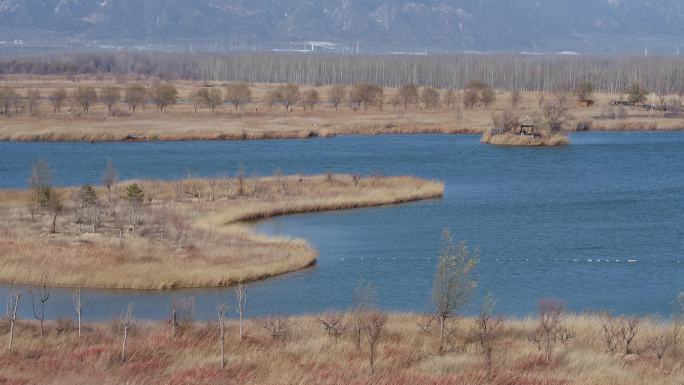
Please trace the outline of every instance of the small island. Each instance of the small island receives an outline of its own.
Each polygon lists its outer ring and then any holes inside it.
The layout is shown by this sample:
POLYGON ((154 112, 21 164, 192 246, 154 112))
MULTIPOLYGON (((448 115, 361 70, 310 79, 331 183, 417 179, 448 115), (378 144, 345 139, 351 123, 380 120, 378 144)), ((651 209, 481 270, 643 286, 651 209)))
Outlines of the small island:
POLYGON ((482 136, 481 143, 494 145, 507 146, 562 146, 570 144, 569 138, 563 131, 565 124, 572 118, 567 115, 567 110, 560 111, 557 107, 555 110, 545 111, 533 119, 529 117, 521 121, 513 112, 505 111, 500 114, 495 114, 492 119, 493 123, 493 128, 485 131, 482 136))
POLYGON ((231 178, 206 179, 192 176, 174 181, 151 180, 119 182, 112 166, 105 171, 101 186, 84 185, 80 187, 58 188, 50 186, 47 164, 39 162, 34 167, 28 190, 0 190, 0 281, 9 284, 43 284, 60 287, 153 290, 157 289, 219 287, 261 279, 305 268, 315 263, 317 253, 305 240, 257 234, 247 222, 280 215, 379 206, 441 197, 445 189, 442 183, 410 177, 394 177, 347 175, 245 177, 243 171, 231 178))
POLYGON ((560 132, 550 133, 552 132, 537 131, 535 126, 530 126, 520 125, 518 130, 502 132, 501 130, 489 130, 484 132, 482 137, 481 142, 487 144, 507 146, 562 146, 570 144, 569 137, 565 134, 560 132))

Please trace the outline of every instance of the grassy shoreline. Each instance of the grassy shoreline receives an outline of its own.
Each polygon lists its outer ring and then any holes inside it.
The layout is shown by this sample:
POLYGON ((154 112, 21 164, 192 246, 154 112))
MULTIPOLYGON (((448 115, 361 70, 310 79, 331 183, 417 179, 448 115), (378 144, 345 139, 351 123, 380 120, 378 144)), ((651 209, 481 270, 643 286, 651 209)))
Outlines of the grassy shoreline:
MULTIPOLYGON (((134 214, 133 207, 120 197, 114 203, 79 211, 77 203, 71 201, 78 188, 64 188, 56 190, 64 200, 64 207, 56 222, 56 234, 50 230, 51 214, 43 212, 29 214, 29 191, 1 190, 0 210, 0 282, 12 284, 46 284, 50 286, 153 290, 178 288, 219 287, 261 279, 305 268, 315 263, 317 253, 305 240, 266 236, 255 232, 247 222, 282 215, 380 206, 442 197, 444 187, 441 183, 409 177, 355 177, 349 175, 287 176, 215 180, 194 178, 175 182, 143 181, 120 183, 115 196, 123 194, 123 185, 139 184, 147 195, 134 214), (91 223, 97 214, 99 223, 94 232, 91 223)), ((106 190, 100 187, 95 189, 100 197, 107 197, 106 190)))
MULTIPOLYGON (((122 328, 120 323, 84 324, 82 337, 78 336, 75 323, 67 320, 45 322, 46 336, 41 336, 38 322, 19 320, 16 326, 13 352, 0 351, 0 382, 7 384, 149 384, 194 385, 236 384, 253 385, 288 384, 311 385, 397 385, 401 384, 424 385, 675 385, 684 380, 684 368, 672 349, 658 358, 659 349, 652 343, 671 333, 673 323, 649 319, 641 319, 629 355, 621 351, 608 352, 603 341, 603 319, 596 315, 563 315, 562 323, 576 335, 566 342, 555 341, 550 359, 528 339, 534 334, 539 322, 536 317, 502 320, 493 346, 491 374, 488 374, 486 357, 476 337, 477 319, 462 318, 449 326, 448 349, 442 356, 436 352, 438 329, 434 323, 429 325, 424 317, 413 314, 390 314, 376 346, 374 373, 369 372, 369 349, 365 336, 360 347, 355 344, 354 314, 339 314, 342 323, 350 327, 338 338, 329 337, 320 321, 327 315, 316 315, 245 320, 243 337, 239 337, 238 320, 225 321, 225 368, 221 368, 218 321, 183 323, 175 334, 167 322, 132 321, 128 336, 125 363, 121 359, 122 328)), ((8 335, 8 322, 1 321, 0 335, 4 342, 8 335)))

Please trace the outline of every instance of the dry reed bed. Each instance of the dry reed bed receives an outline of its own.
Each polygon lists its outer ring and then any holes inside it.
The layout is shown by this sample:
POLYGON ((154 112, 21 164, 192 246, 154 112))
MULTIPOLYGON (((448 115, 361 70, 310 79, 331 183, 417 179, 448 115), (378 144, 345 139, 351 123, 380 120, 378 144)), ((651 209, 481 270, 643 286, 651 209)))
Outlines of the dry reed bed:
MULTIPOLYGON (((126 363, 120 360, 122 333, 118 324, 86 324, 80 339, 72 321, 47 322, 45 337, 41 337, 37 323, 20 320, 15 331, 14 352, 0 352, 0 383, 53 385, 98 384, 240 385, 405 385, 675 385, 684 382, 684 371, 681 364, 670 353, 659 360, 649 348, 649 339, 671 332, 671 324, 653 321, 643 321, 634 340, 635 353, 630 356, 606 352, 602 339, 601 321, 594 315, 569 316, 564 323, 577 334, 568 344, 555 343, 551 361, 546 361, 541 352, 526 339, 536 326, 536 319, 506 320, 493 353, 493 375, 488 379, 484 356, 471 335, 476 321, 472 319, 457 320, 448 341, 449 350, 443 355, 437 355, 438 331, 436 325, 426 330, 420 315, 391 315, 380 338, 374 374, 369 374, 366 341, 358 351, 350 329, 337 341, 328 337, 315 316, 289 318, 282 338, 272 338, 259 321, 246 320, 244 338, 239 341, 237 321, 226 322, 226 369, 220 368, 217 322, 186 324, 175 338, 168 323, 133 321, 133 327, 129 332, 126 363)), ((0 332, 3 342, 8 336, 7 322, 1 321, 0 332)), ((351 315, 346 315, 343 322, 352 325, 351 315)))
POLYGON ((568 145, 570 142, 568 136, 562 133, 545 134, 540 137, 535 137, 527 135, 518 135, 513 133, 493 134, 488 131, 483 134, 481 141, 483 143, 502 146, 551 146, 551 147, 568 145))
POLYGON ((74 207, 79 205, 71 199, 77 188, 58 189, 65 206, 57 221, 57 234, 51 234, 51 215, 40 211, 32 221, 29 211, 29 191, 0 190, 0 281, 12 284, 36 284, 46 281, 50 286, 132 289, 165 289, 183 287, 215 287, 256 280, 304 268, 315 263, 316 251, 304 240, 265 236, 254 232, 245 221, 289 214, 379 206, 442 197, 444 187, 441 183, 409 177, 366 177, 356 180, 350 175, 329 175, 325 176, 297 176, 257 178, 211 180, 195 178, 175 182, 137 181, 146 193, 145 203, 137 210, 140 221, 134 218, 135 227, 131 226, 131 205, 122 198, 126 186, 134 182, 119 183, 114 193, 115 199, 110 208, 107 203, 107 192, 102 188, 96 188, 102 202, 101 225, 93 232, 89 221, 79 225, 74 207))

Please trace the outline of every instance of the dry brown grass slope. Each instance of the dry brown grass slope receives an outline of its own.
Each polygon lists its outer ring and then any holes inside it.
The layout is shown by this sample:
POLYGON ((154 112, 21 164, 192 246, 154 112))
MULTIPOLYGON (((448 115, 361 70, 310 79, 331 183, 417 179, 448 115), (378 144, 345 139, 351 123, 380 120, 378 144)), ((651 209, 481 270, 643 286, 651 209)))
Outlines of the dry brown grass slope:
POLYGON ((305 240, 265 236, 254 232, 252 226, 244 222, 278 215, 379 206, 442 197, 444 187, 441 183, 409 177, 364 177, 355 182, 351 175, 291 176, 259 178, 209 180, 194 178, 173 182, 151 181, 136 181, 146 193, 145 201, 133 212, 133 206, 123 198, 125 187, 134 182, 120 183, 113 194, 113 202, 109 206, 107 191, 97 187, 100 202, 99 223, 94 232, 92 224, 98 211, 96 207, 81 208, 76 187, 57 190, 65 206, 57 219, 56 234, 51 234, 51 214, 41 209, 31 217, 30 192, 10 190, 0 191, 0 281, 13 284, 35 284, 45 281, 51 286, 139 289, 165 289, 183 287, 216 287, 260 279, 304 268, 314 263, 317 253, 305 240))

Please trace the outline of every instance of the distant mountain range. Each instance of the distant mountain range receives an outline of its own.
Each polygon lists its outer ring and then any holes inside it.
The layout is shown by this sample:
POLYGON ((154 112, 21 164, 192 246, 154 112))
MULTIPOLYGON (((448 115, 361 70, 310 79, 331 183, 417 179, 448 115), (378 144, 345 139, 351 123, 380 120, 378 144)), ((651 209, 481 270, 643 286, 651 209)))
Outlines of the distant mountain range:
POLYGON ((654 53, 675 53, 684 34, 684 0, 428 0, 411 2, 392 0, 54 0, 0 0, 0 43, 7 45, 36 44, 75 46, 81 45, 163 47, 229 50, 311 49, 320 50, 355 51, 368 52, 461 52, 465 51, 532 52, 551 52, 570 51, 584 53, 618 52, 623 53, 641 53, 648 49, 654 53))

